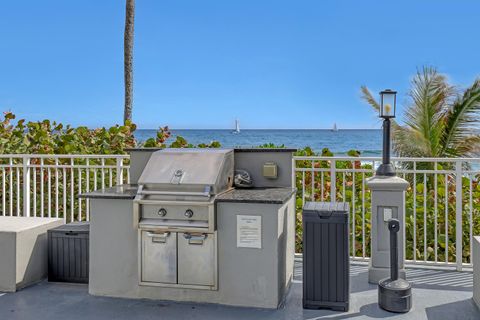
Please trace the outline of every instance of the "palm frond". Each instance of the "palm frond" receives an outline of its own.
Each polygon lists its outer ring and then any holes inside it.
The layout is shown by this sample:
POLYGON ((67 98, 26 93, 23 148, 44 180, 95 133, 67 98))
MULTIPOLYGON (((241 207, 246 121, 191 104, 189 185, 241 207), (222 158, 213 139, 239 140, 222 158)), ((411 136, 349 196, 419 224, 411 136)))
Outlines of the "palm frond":
POLYGON ((421 133, 406 126, 402 127, 399 127, 393 130, 393 148, 397 156, 402 157, 419 157, 432 156, 431 151, 425 137, 421 133))
POLYGON ((470 87, 466 89, 462 96, 459 96, 445 114, 445 129, 442 138, 443 152, 449 156, 469 156, 473 153, 478 152, 477 147, 479 142, 478 127, 480 120, 480 79, 477 79, 470 87))
MULTIPOLYGON (((425 67, 418 70, 411 83, 411 88, 408 95, 409 101, 406 107, 402 126, 392 120, 393 147, 397 156, 430 157, 452 157, 480 155, 480 79, 478 79, 460 95, 458 89, 449 84, 445 75, 441 74, 433 67, 425 67)), ((361 90, 363 99, 378 112, 380 105, 366 86, 362 86, 361 90)))
POLYGON ((366 86, 361 86, 362 98, 364 100, 370 105, 378 112, 380 111, 380 105, 373 96, 370 91, 366 86))
POLYGON ((441 141, 444 123, 444 115, 454 94, 454 88, 448 84, 445 76, 437 72, 435 68, 425 66, 422 70, 418 70, 416 75, 412 80, 412 86, 409 95, 411 101, 405 112, 405 124, 409 129, 410 143, 418 144, 418 148, 425 151, 424 156, 439 156, 442 148, 441 141))

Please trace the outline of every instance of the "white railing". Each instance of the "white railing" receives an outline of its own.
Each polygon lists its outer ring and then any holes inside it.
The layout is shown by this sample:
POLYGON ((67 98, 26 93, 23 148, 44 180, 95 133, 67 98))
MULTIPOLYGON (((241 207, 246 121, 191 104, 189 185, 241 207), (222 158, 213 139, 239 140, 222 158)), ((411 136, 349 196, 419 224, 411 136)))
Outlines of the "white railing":
MULTIPOLYGON (((453 265, 460 271, 464 265, 471 266, 472 236, 480 233, 480 158, 459 159, 431 158, 394 158, 393 162, 397 169, 398 175, 410 181, 410 187, 407 191, 405 207, 406 217, 405 240, 406 238, 405 254, 409 262, 431 265, 453 265)), ((307 200, 326 201, 346 201, 350 203, 351 254, 354 259, 368 260, 370 252, 370 216, 371 212, 370 193, 365 183, 367 178, 373 176, 375 169, 381 162, 381 158, 371 157, 299 157, 294 158, 294 173, 301 205, 297 205, 297 211, 307 200)))
MULTIPOLYGON (((471 265, 472 236, 480 234, 480 159, 393 158, 398 174, 412 183, 406 194, 405 255, 411 262, 432 265, 453 265, 458 269, 471 265)), ((88 200, 78 198, 77 194, 129 182, 129 157, 125 155, 0 155, 0 203, 1 215, 16 216, 58 217, 67 222, 83 220, 89 220, 88 200)), ((313 199, 317 201, 348 201, 351 208, 351 254, 354 259, 368 260, 370 252, 370 193, 365 183, 367 178, 372 176, 381 159, 370 157, 301 157, 294 157, 293 173, 298 191, 297 211, 300 212, 304 202, 313 199)))
POLYGON ((63 218, 65 222, 89 220, 89 211, 88 200, 78 198, 78 194, 123 183, 129 183, 129 167, 124 163, 129 162, 129 157, 125 155, 0 155, 1 214, 9 216, 30 216, 63 218))

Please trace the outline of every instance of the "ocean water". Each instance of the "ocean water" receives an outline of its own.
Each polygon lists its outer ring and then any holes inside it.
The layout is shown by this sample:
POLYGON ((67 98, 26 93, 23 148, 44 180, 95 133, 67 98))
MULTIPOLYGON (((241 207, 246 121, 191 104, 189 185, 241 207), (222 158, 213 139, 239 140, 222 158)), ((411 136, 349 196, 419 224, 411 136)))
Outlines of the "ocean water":
MULTIPOLYGON (((233 134, 232 130, 214 129, 190 129, 188 130, 171 130, 172 136, 168 141, 173 141, 174 137, 179 135, 186 139, 188 142, 193 144, 208 143, 215 140, 220 142, 223 147, 255 147, 267 143, 273 143, 276 145, 283 145, 294 148, 303 148, 307 146, 318 152, 324 148, 328 148, 337 155, 341 155, 352 149, 359 150, 363 156, 374 156, 381 155, 382 143, 382 134, 381 130, 371 129, 354 129, 333 131, 329 130, 313 129, 246 129, 237 134, 233 134)), ((139 129, 135 132, 135 136, 138 141, 144 141, 151 137, 155 137, 157 131, 148 129, 139 129)))

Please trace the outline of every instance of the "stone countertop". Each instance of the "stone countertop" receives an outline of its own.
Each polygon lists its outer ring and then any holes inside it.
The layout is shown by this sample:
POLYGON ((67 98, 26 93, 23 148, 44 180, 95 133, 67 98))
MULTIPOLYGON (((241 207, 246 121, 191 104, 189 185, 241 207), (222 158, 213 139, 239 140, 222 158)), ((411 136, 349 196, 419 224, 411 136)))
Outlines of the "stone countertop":
POLYGON ((297 149, 293 148, 235 148, 234 151, 237 152, 254 152, 258 153, 275 152, 284 152, 293 153, 297 151, 297 149))
POLYGON ((128 152, 153 152, 158 151, 163 149, 164 148, 156 147, 135 147, 133 148, 125 148, 124 150, 128 152))
POLYGON ((216 202, 226 202, 249 203, 255 203, 278 204, 284 204, 294 195, 296 190, 291 188, 263 188, 241 189, 234 189, 220 195, 216 198, 216 202))
MULTIPOLYGON (((287 152, 292 153, 297 151, 297 149, 295 148, 255 148, 244 147, 240 148, 233 148, 234 152, 255 152, 259 153, 272 152, 287 152)), ((153 152, 161 150, 163 150, 163 148, 155 147, 150 147, 146 148, 129 148, 125 149, 125 151, 130 152, 153 152)), ((188 151, 188 148, 184 150, 188 151)), ((219 148, 222 149, 224 148, 219 148)))
MULTIPOLYGON (((295 194, 295 190, 290 188, 253 188, 251 189, 234 189, 220 195, 216 198, 216 202, 233 202, 254 203, 283 204, 290 199, 290 197, 295 194)), ((129 184, 123 184, 125 185, 116 186, 80 194, 78 198, 93 199, 128 199, 132 200, 135 198, 137 191, 137 185, 129 184)))
POLYGON ((94 199, 134 199, 136 195, 137 191, 137 185, 131 184, 126 184, 112 187, 89 192, 83 193, 78 196, 79 198, 94 199))

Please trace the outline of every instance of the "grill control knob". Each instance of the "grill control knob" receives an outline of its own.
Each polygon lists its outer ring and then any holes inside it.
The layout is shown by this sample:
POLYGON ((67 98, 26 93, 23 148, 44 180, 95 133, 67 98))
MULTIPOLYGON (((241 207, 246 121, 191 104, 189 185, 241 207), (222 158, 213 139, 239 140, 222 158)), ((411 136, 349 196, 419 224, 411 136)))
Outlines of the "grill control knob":
POLYGON ((194 213, 191 209, 187 209, 184 214, 186 216, 184 217, 191 218, 193 218, 191 217, 195 214, 194 213))
POLYGON ((167 210, 163 208, 162 208, 158 210, 157 214, 162 217, 166 216, 167 212, 167 210))

